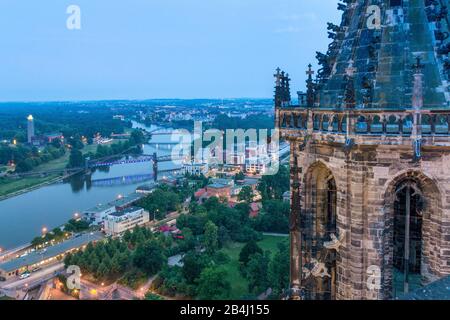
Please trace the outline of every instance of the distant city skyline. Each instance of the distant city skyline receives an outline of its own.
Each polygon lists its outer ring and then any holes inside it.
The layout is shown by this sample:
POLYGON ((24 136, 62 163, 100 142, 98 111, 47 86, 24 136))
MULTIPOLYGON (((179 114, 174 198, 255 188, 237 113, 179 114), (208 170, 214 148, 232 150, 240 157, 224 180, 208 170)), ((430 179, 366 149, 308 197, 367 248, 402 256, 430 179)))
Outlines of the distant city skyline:
POLYGON ((201 0, 156 0, 152 1, 136 0, 111 2, 104 0, 91 1, 85 0, 60 1, 42 0, 36 3, 23 0, 5 0, 0 3, 0 33, 3 43, 0 58, 0 102, 39 101, 134 100, 160 99, 245 98, 270 98, 273 93, 272 73, 278 66, 288 71, 292 78, 292 93, 304 89, 305 71, 311 61, 316 68, 315 53, 317 49, 325 52, 330 41, 327 37, 326 22, 339 22, 338 0, 311 1, 307 0, 219 0, 212 2, 201 0), (67 23, 69 16, 67 8, 76 4, 81 10, 81 30, 68 30, 67 23))

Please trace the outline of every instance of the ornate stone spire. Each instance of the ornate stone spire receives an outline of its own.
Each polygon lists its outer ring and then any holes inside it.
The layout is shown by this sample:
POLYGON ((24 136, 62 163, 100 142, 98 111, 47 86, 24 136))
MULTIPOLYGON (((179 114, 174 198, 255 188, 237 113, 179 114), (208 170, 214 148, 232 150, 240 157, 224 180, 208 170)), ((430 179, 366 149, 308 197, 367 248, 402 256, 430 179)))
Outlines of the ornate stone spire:
POLYGON ((345 96, 349 76, 346 71, 349 60, 353 60, 355 69, 354 80, 355 104, 366 108, 389 109, 398 109, 411 108, 410 94, 413 90, 413 83, 408 75, 410 62, 417 52, 421 52, 422 57, 427 57, 427 71, 423 76, 423 99, 428 109, 440 109, 449 106, 448 79, 450 59, 448 59, 450 32, 448 28, 448 0, 395 1, 387 0, 364 1, 360 0, 347 0, 339 4, 339 9, 343 11, 341 24, 328 24, 328 29, 333 40, 329 51, 325 53, 317 53, 320 67, 317 73, 320 84, 316 90, 317 100, 322 108, 333 108, 340 104, 345 96), (365 76, 367 81, 362 81, 365 76), (372 84, 371 89, 367 84, 372 84))
POLYGON ((275 107, 277 108, 289 106, 291 104, 290 85, 290 81, 289 74, 286 73, 279 68, 278 67, 275 74, 274 74, 276 86, 275 84, 275 107))
POLYGON ((313 79, 312 77, 315 72, 312 69, 312 65, 310 64, 309 63, 307 72, 306 73, 308 76, 308 78, 306 82, 307 84, 307 107, 309 108, 313 108, 314 106, 315 100, 315 96, 313 79))
POLYGON ((275 94, 274 98, 275 102, 275 108, 280 108, 282 99, 281 100, 282 91, 282 82, 281 69, 277 67, 276 72, 274 75, 275 79, 275 94))
POLYGON ((353 61, 351 60, 350 60, 348 68, 346 68, 346 75, 345 82, 346 80, 345 87, 345 91, 344 96, 345 106, 347 109, 351 109, 355 107, 356 103, 355 96, 354 75, 357 70, 353 65, 353 61))
POLYGON ((412 105, 414 109, 414 110, 418 110, 422 109, 423 105, 423 74, 422 69, 423 71, 424 66, 421 62, 421 59, 419 55, 416 59, 416 62, 412 67, 414 71, 413 95, 412 105))

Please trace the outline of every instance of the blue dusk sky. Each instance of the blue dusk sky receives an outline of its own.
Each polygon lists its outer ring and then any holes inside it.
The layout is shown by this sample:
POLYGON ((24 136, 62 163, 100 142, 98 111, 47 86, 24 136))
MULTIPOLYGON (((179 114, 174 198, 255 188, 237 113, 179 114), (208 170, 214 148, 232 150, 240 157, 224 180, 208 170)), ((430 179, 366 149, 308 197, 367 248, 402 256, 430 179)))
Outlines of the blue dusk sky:
POLYGON ((304 87, 306 65, 310 62, 315 63, 315 51, 325 51, 330 41, 327 37, 326 21, 339 22, 340 14, 337 9, 337 0, 96 0, 0 0, 0 101, 35 101, 168 98, 271 98, 273 90, 273 73, 277 66, 287 70, 293 79, 292 87, 294 92, 304 87), (70 30, 66 27, 67 9, 71 5, 78 5, 81 10, 81 30, 70 30))

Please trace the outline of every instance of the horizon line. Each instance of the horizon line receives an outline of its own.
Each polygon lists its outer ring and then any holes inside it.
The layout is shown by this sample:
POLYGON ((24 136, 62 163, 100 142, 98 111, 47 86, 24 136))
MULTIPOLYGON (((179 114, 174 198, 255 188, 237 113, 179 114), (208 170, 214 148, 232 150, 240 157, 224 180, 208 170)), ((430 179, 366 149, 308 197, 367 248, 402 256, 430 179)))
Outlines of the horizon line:
POLYGON ((231 98, 154 98, 132 99, 98 99, 66 100, 20 100, 4 101, 0 101, 0 104, 17 103, 73 103, 96 102, 114 102, 123 101, 134 102, 157 101, 183 101, 206 100, 204 101, 211 100, 223 101, 230 100, 273 100, 273 97, 235 97, 231 98))

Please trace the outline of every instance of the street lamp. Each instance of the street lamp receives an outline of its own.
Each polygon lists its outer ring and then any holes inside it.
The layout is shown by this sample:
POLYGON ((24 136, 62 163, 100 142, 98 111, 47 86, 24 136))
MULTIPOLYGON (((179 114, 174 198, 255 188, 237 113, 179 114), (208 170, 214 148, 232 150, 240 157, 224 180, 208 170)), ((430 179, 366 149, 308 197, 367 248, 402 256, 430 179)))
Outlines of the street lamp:
POLYGON ((42 235, 45 236, 48 231, 49 230, 45 227, 43 227, 42 230, 42 235))
POLYGON ((77 221, 80 215, 77 211, 74 215, 74 217, 77 221))

